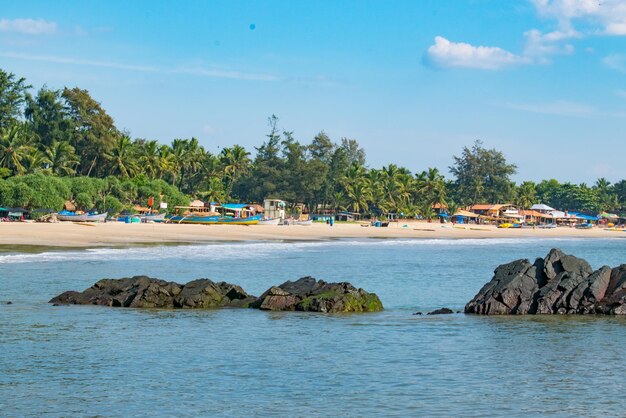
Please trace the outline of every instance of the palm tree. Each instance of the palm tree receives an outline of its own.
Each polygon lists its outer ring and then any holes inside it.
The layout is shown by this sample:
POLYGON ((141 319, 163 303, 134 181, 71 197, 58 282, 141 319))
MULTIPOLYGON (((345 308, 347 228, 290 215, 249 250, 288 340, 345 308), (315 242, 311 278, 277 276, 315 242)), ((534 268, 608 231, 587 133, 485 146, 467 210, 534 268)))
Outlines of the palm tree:
POLYGON ((517 200, 516 202, 519 207, 523 209, 527 209, 537 202, 537 195, 535 182, 525 181, 518 187, 517 194, 517 200))
POLYGON ((230 196, 232 192, 233 185, 238 178, 248 172, 251 162, 249 158, 250 153, 243 147, 239 145, 235 145, 230 148, 224 148, 220 154, 220 161, 222 165, 222 170, 224 175, 227 180, 227 195, 230 196))
POLYGON ((75 174, 75 167, 79 162, 79 160, 75 153, 74 147, 67 142, 61 141, 53 141, 50 146, 45 148, 44 152, 47 168, 53 175, 68 176, 75 174))
POLYGON ((436 215, 432 207, 431 203, 425 202, 427 203, 422 204, 419 209, 419 212, 422 217, 427 220, 432 220, 436 215))
POLYGON ((201 197, 207 201, 212 202, 223 202, 226 198, 226 194, 224 190, 223 184, 220 178, 213 176, 208 179, 205 191, 200 193, 201 197))
POLYGON ((137 169, 132 140, 126 135, 120 135, 117 139, 112 149, 107 153, 105 153, 105 158, 109 161, 111 174, 118 175, 123 178, 128 178, 132 176, 136 173, 137 169))
POLYGON ((24 172, 27 174, 35 173, 46 169, 47 159, 44 153, 33 147, 31 147, 27 152, 23 160, 24 172))
POLYGON ((362 181, 348 186, 346 189, 347 197, 350 203, 349 204, 353 211, 359 213, 368 209, 368 203, 371 199, 371 191, 369 185, 367 181, 362 181))
POLYGON ((150 178, 157 178, 159 171, 160 154, 161 148, 159 144, 156 140, 151 140, 142 144, 140 148, 139 159, 138 158, 139 165, 142 171, 146 173, 150 178))
POLYGON ((332 193, 330 197, 332 207, 335 212, 339 210, 345 210, 344 201, 345 203, 345 196, 343 192, 341 191, 337 191, 333 193, 332 193))
POLYGON ((20 123, 15 123, 0 131, 0 168, 5 168, 10 170, 15 174, 23 174, 25 170, 24 161, 29 153, 32 149, 26 127, 20 123))
POLYGON ((172 184, 174 184, 176 175, 176 164, 175 157, 173 153, 171 148, 167 145, 161 145, 159 152, 157 167, 158 177, 160 179, 169 174, 173 179, 172 184))

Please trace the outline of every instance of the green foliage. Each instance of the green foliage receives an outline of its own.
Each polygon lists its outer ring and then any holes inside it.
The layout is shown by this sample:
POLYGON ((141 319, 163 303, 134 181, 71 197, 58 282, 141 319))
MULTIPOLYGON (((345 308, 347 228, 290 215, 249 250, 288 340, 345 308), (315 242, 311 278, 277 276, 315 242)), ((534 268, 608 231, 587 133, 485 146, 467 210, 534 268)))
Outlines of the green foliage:
POLYGON ((450 172, 454 176, 457 189, 457 199, 464 204, 470 204, 486 202, 495 203, 505 203, 512 200, 514 189, 510 176, 516 173, 516 166, 507 162, 502 152, 492 149, 485 149, 480 141, 476 141, 471 149, 465 146, 460 157, 454 156, 454 163, 450 168, 450 172))
POLYGON ((90 195, 88 193, 84 192, 79 192, 75 197, 75 204, 77 208, 84 211, 92 209, 94 206, 94 201, 90 195))
POLYGON ((188 205, 191 197, 218 202, 236 201, 259 202, 266 198, 280 198, 291 203, 293 211, 303 203, 312 213, 321 210, 348 210, 379 215, 390 212, 412 216, 433 217, 433 207, 447 207, 450 212, 474 203, 515 203, 522 209, 540 201, 559 209, 592 212, 626 210, 626 179, 614 184, 600 178, 592 187, 548 180, 538 183, 524 182, 517 186, 509 179, 516 171, 516 166, 507 162, 502 152, 484 148, 479 140, 471 148, 465 147, 449 169, 454 180, 447 180, 435 167, 413 173, 392 163, 379 169, 366 167, 366 153, 355 139, 342 138, 336 143, 322 130, 309 142, 299 140, 293 132, 278 128, 279 119, 274 115, 268 118, 269 133, 253 155, 239 144, 223 148, 216 156, 206 151, 196 138, 176 138, 169 145, 142 138, 133 138, 116 127, 113 120, 88 91, 76 87, 53 90, 43 87, 32 97, 24 80, 0 69, 0 205, 60 209, 66 200, 72 200, 82 209, 96 208, 113 212, 139 204, 145 207, 149 198, 153 196, 155 207, 166 201, 170 208, 188 205))

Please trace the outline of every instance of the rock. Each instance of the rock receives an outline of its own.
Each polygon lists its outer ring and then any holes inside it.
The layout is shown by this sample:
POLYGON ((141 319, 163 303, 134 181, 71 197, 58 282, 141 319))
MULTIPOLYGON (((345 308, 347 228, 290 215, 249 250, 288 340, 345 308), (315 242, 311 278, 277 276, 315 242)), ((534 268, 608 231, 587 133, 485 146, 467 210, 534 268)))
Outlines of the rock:
POLYGON ((588 314, 595 313, 626 315, 626 264, 612 269, 606 266, 594 271, 585 260, 564 253, 558 249, 552 249, 544 259, 539 258, 532 264, 527 260, 519 260, 499 266, 494 272, 494 276, 465 307, 465 313, 490 315, 503 314, 588 314))
POLYGON ((8 301, 7 300, 6 305, 10 305, 14 303, 12 301, 8 301))
POLYGON ((414 313, 412 314, 414 315, 423 315, 423 313, 419 311, 414 313))
POLYGON ((249 295, 239 286, 224 282, 214 282, 208 279, 198 279, 185 284, 180 284, 143 276, 135 276, 130 278, 114 279, 102 279, 83 292, 67 291, 53 298, 49 302, 56 306, 63 304, 98 305, 115 307, 184 309, 239 308, 256 308, 264 310, 287 311, 342 312, 361 312, 379 311, 384 308, 377 295, 356 288, 349 283, 329 283, 309 277, 302 278, 294 282, 288 281, 279 286, 271 287, 259 298, 249 295))
POLYGON ((135 276, 131 278, 113 279, 103 279, 97 282, 91 287, 82 292, 70 291, 64 292, 49 301, 54 304, 68 304, 99 305, 117 307, 150 308, 180 308, 187 309, 198 308, 247 307, 257 299, 253 296, 248 295, 241 287, 223 282, 215 283, 208 279, 198 279, 183 285, 173 282, 169 282, 144 276, 135 276))
POLYGON ((437 309, 426 314, 429 315, 434 315, 449 314, 453 314, 454 312, 454 311, 448 308, 439 308, 441 309, 437 309))
POLYGON ((308 311, 329 313, 346 312, 368 312, 381 311, 384 307, 376 294, 366 292, 362 289, 358 289, 346 282, 334 283, 328 283, 322 280, 317 280, 311 277, 304 277, 294 282, 288 281, 278 286, 272 287, 262 294, 252 306, 263 310, 282 311, 308 311))

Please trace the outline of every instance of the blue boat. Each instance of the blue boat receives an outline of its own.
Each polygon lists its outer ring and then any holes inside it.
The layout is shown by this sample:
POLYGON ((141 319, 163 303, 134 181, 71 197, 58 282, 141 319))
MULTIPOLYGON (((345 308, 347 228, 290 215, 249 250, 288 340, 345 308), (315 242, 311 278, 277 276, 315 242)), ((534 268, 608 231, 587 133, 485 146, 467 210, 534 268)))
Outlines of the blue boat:
POLYGON ((196 224, 220 224, 243 225, 257 225, 262 218, 261 214, 252 215, 252 211, 244 204, 225 204, 221 206, 213 206, 209 208, 203 207, 176 207, 177 211, 182 214, 171 216, 165 221, 171 223, 196 224))

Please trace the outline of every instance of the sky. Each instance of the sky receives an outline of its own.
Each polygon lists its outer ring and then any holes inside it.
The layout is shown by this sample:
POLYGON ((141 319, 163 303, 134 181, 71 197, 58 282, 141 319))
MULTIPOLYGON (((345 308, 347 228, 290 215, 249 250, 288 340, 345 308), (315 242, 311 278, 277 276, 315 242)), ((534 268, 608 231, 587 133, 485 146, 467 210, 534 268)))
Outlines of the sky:
POLYGON ((547 0, 271 1, 67 1, 3 0, 0 9, 0 68, 26 78, 35 89, 73 87, 86 88, 114 119, 117 126, 134 136, 169 143, 175 138, 197 137, 205 148, 213 153, 237 143, 251 150, 263 142, 268 131, 267 118, 273 114, 279 117, 279 126, 306 144, 322 129, 336 142, 343 137, 357 139, 366 151, 370 168, 394 163, 416 172, 434 166, 447 174, 453 157, 479 138, 486 147, 501 150, 518 168, 517 181, 553 178, 564 181, 592 183, 601 176, 614 182, 626 177, 626 0, 547 0))

